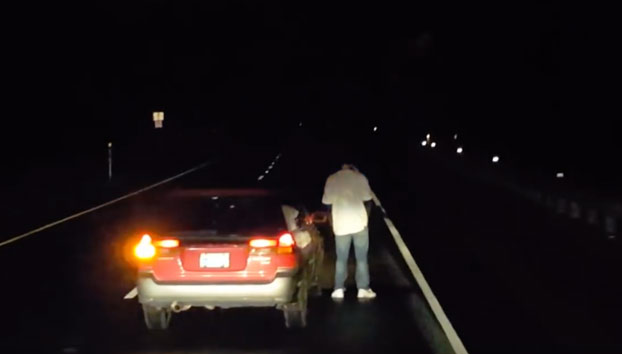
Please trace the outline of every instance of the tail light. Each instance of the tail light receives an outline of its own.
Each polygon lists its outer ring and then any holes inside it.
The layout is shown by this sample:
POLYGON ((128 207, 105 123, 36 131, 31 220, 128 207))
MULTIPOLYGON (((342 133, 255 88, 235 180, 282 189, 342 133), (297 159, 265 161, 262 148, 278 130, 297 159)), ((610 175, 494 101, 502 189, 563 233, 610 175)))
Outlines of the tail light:
POLYGON ((164 239, 162 240, 156 241, 156 245, 159 247, 166 248, 175 248, 179 246, 179 240, 175 239, 164 239))
POLYGON ((280 236, 278 240, 278 244, 277 253, 282 254, 286 254, 293 253, 293 248, 295 244, 295 241, 293 237, 290 233, 285 233, 280 236))
POLYGON ((278 254, 286 254, 293 253, 293 247, 295 246, 295 242, 293 236, 289 233, 285 233, 280 235, 278 239, 268 238, 257 238, 250 240, 249 245, 251 248, 259 249, 276 248, 278 254))
POLYGON ((154 241, 148 233, 142 236, 140 241, 134 248, 134 254, 138 259, 143 260, 148 260, 153 258, 156 254, 156 247, 167 249, 175 248, 179 246, 179 240, 175 239, 166 239, 158 240, 154 241))
POLYGON ((146 234, 142 236, 142 237, 139 243, 135 246, 134 251, 134 255, 139 259, 144 260, 148 260, 154 257, 156 252, 155 246, 152 244, 152 240, 150 235, 146 234))
POLYGON ((279 247, 291 247, 295 245, 295 241, 293 237, 290 233, 283 233, 279 238, 279 243, 278 241, 279 247))
POLYGON ((249 243, 250 246, 254 248, 268 248, 277 246, 277 241, 273 239, 266 239, 261 238, 257 239, 252 239, 249 243))

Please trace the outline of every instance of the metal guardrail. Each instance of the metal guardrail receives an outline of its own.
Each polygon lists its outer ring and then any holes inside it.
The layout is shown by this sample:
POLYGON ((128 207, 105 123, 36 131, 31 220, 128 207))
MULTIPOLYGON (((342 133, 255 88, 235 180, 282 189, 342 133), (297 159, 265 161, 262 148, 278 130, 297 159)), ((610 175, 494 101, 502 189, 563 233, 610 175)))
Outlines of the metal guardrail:
MULTIPOLYGON (((583 221, 588 225, 599 228, 603 236, 610 240, 616 239, 620 236, 622 225, 622 202, 614 199, 605 199, 587 191, 578 191, 566 186, 560 186, 544 182, 532 175, 526 176, 522 172, 522 181, 518 172, 503 164, 495 164, 485 163, 486 159, 475 158, 465 155, 462 150, 456 155, 454 149, 445 150, 441 148, 430 149, 426 146, 422 147, 444 155, 450 151, 453 157, 460 160, 441 158, 437 160, 446 167, 458 170, 475 178, 501 186, 546 208, 559 215, 565 216, 570 219, 583 221), (527 184, 525 180, 531 181, 527 184)), ((456 145, 462 147, 461 143, 456 145)))
POLYGON ((584 222, 588 225, 597 226, 608 239, 614 239, 618 237, 622 223, 622 204, 611 202, 604 202, 597 200, 575 195, 571 191, 564 194, 559 193, 543 192, 536 189, 526 189, 521 191, 522 195, 559 215, 562 215, 574 220, 580 220, 584 222))

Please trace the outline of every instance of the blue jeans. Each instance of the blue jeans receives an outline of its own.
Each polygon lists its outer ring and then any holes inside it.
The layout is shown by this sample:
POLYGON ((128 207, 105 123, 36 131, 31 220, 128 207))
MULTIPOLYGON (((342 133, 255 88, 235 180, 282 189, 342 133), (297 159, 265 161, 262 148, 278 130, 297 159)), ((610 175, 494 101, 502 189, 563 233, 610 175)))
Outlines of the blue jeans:
POLYGON ((340 289, 345 288, 344 284, 347 277, 347 267, 351 243, 354 243, 354 248, 356 260, 356 280, 357 288, 362 289, 369 289, 370 278, 367 258, 369 246, 369 236, 368 227, 363 230, 354 234, 335 236, 335 241, 337 258, 335 272, 335 289, 340 289))

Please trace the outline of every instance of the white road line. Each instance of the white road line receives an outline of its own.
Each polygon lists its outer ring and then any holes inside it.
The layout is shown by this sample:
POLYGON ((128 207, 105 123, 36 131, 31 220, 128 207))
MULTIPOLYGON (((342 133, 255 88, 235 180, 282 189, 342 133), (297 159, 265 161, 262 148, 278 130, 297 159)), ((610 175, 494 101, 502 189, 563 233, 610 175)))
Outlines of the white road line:
POLYGON ((53 222, 17 236, 8 239, 4 241, 0 242, 0 247, 10 244, 24 238, 45 230, 65 222, 79 217, 105 207, 134 196, 159 186, 179 178, 207 166, 210 162, 206 162, 166 179, 146 187, 107 202, 83 211, 53 222))
POLYGON ((131 299, 135 298, 138 294, 137 292, 137 288, 135 287, 127 293, 124 297, 123 299, 131 299))
MULTIPOLYGON (((453 349, 456 354, 468 354, 468 353, 457 333, 447 317, 438 300, 430 287, 412 255, 392 221, 386 215, 384 219, 397 245, 399 250, 411 271, 413 276, 419 285, 425 298, 430 306, 435 316, 448 339, 453 349)), ((375 204, 387 215, 375 193, 373 197, 375 204)))

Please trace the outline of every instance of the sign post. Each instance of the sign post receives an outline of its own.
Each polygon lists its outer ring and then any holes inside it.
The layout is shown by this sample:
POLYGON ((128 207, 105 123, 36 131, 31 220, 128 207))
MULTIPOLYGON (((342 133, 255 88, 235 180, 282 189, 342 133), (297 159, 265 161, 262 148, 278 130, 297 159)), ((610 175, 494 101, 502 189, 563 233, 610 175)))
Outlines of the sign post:
POLYGON ((109 182, 112 178, 112 142, 108 142, 108 176, 109 182))
POLYGON ((153 112, 153 119, 156 130, 157 129, 163 128, 164 112, 153 112))

